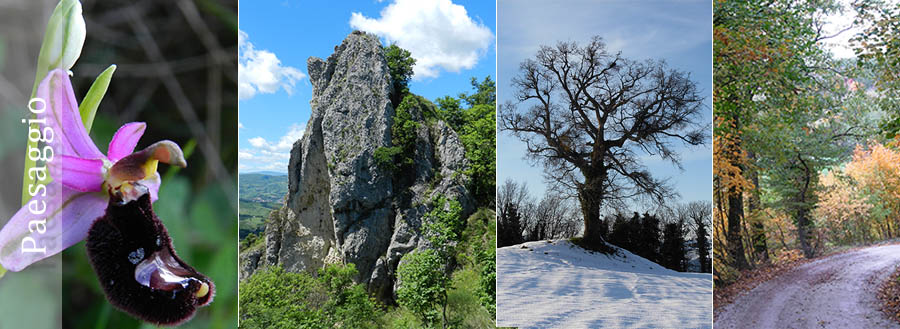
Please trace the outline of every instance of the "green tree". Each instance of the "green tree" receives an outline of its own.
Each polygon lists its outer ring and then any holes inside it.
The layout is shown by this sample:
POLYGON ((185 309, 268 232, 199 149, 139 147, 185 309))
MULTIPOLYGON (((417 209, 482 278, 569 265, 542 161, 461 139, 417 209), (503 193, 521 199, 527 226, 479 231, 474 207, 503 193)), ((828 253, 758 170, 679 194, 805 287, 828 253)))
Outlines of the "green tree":
POLYGON ((645 258, 653 262, 659 262, 661 253, 663 252, 661 245, 660 219, 656 215, 652 215, 648 213, 644 213, 641 219, 640 224, 637 230, 637 234, 634 252, 640 256, 645 258))
POLYGON ((462 106, 460 99, 450 96, 444 96, 436 100, 439 109, 440 117, 455 131, 460 132, 462 128, 466 123, 465 110, 462 106))
POLYGON ((687 222, 693 225, 696 238, 696 245, 699 263, 700 266, 699 271, 703 273, 712 273, 712 262, 710 252, 710 234, 711 209, 712 204, 708 201, 694 201, 680 207, 680 213, 684 214, 687 222))
POLYGON ((440 254, 447 261, 453 253, 453 248, 456 243, 460 241, 462 232, 465 227, 465 220, 461 217, 462 211, 461 204, 457 201, 452 199, 448 199, 441 195, 432 199, 431 204, 433 209, 424 215, 425 227, 425 236, 432 245, 440 254))
POLYGON ((466 102, 471 107, 478 105, 490 105, 492 106, 496 104, 496 84, 489 75, 483 81, 479 82, 473 76, 471 79, 471 84, 475 90, 475 92, 471 94, 461 94, 460 98, 466 102))
POLYGON ((460 93, 457 98, 446 96, 437 100, 440 117, 458 133, 466 151, 466 157, 470 162, 470 168, 466 173, 471 179, 468 187, 479 204, 487 206, 494 206, 496 184, 495 180, 496 164, 496 91, 495 82, 489 76, 479 83, 473 76, 471 83, 474 90, 472 94, 460 93), (461 107, 463 102, 467 104, 468 108, 461 107))
POLYGON ((900 5, 890 1, 880 0, 859 0, 852 4, 857 13, 857 22, 868 27, 864 31, 855 36, 851 41, 857 55, 857 65, 871 70, 876 73, 875 80, 880 82, 874 86, 885 96, 879 98, 880 106, 888 110, 880 126, 884 139, 892 139, 897 137, 900 132, 900 111, 895 110, 900 107, 900 5))
POLYGON ((696 241, 697 245, 697 251, 699 259, 701 273, 711 273, 711 265, 709 236, 708 225, 704 222, 697 222, 697 226, 696 233, 697 237, 696 241))
POLYGON ((396 108, 391 129, 392 147, 381 147, 375 150, 374 157, 377 165, 391 171, 397 176, 404 176, 403 173, 413 174, 414 159, 416 148, 417 131, 424 118, 435 116, 433 105, 426 99, 420 96, 412 94, 407 94, 396 108))
POLYGON ((495 201, 496 177, 496 136, 495 105, 478 104, 466 111, 465 115, 467 123, 463 128, 460 138, 466 150, 466 156, 470 163, 470 167, 467 173, 471 179, 469 186, 478 203, 487 206, 493 206, 495 201))
MULTIPOLYGON (((797 102, 806 92, 797 85, 808 85, 818 64, 822 63, 823 51, 816 46, 820 36, 813 22, 835 9, 832 1, 793 2, 789 1, 726 1, 714 2, 714 79, 716 83, 714 94, 714 132, 716 161, 714 179, 716 207, 727 219, 724 242, 717 240, 719 258, 737 268, 742 269, 750 266, 745 252, 741 234, 744 217, 744 193, 748 193, 750 206, 747 210, 752 217, 759 208, 759 191, 754 184, 761 174, 751 168, 763 168, 756 160, 767 156, 758 153, 769 148, 759 147, 771 133, 767 128, 790 125, 799 130, 803 125, 790 117, 802 108, 797 102), (767 120, 760 118, 771 112, 767 120), (787 115, 779 117, 779 112, 787 115)), ((764 246, 761 226, 753 226, 754 245, 764 246)), ((801 228, 808 225, 805 219, 798 219, 801 228)))
POLYGON ((394 44, 384 47, 385 58, 387 62, 391 77, 391 81, 393 89, 393 93, 391 96, 392 103, 396 108, 405 95, 409 93, 408 84, 414 73, 413 68, 415 64, 416 60, 412 58, 410 52, 394 44))
POLYGON ((397 273, 399 287, 397 291, 397 300, 400 305, 408 309, 420 317, 423 322, 430 325, 435 325, 440 317, 443 327, 447 326, 448 321, 446 312, 447 300, 447 293, 451 281, 444 271, 444 259, 435 250, 427 249, 406 254, 402 257, 397 273))

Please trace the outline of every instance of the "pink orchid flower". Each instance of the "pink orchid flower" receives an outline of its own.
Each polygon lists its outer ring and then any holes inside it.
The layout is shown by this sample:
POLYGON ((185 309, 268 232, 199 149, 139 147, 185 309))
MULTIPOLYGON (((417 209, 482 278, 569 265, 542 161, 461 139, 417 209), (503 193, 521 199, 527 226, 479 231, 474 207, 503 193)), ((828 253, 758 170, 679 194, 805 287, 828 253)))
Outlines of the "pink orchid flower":
POLYGON ((99 217, 103 216, 112 195, 125 202, 134 200, 149 192, 152 202, 156 201, 161 180, 157 170, 158 162, 185 167, 186 163, 182 152, 178 145, 170 141, 160 141, 138 152, 133 152, 147 125, 142 122, 128 123, 119 128, 109 144, 107 155, 103 155, 91 139, 82 121, 69 76, 65 71, 58 69, 50 72, 38 87, 36 97, 44 100, 46 121, 40 129, 53 128, 55 157, 48 164, 52 177, 62 184, 49 185, 45 195, 36 195, 31 199, 42 198, 46 200, 57 198, 55 202, 49 202, 46 211, 35 215, 27 205, 18 210, 0 231, 0 265, 11 271, 19 271, 40 260, 51 256, 85 239, 91 226, 99 217), (21 251, 21 241, 29 237, 46 248, 44 253, 28 253, 21 251), (31 222, 46 220, 47 231, 43 232, 33 229, 31 222))

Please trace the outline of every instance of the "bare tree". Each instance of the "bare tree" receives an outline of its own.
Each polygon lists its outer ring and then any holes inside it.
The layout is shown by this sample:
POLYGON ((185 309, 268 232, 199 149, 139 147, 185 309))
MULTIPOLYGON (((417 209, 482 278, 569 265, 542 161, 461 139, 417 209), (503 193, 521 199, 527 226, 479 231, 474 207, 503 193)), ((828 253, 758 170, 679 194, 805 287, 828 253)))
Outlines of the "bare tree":
POLYGON ((532 198, 528 190, 527 183, 519 183, 509 178, 498 188, 497 203, 501 213, 504 213, 504 205, 513 205, 519 208, 525 208, 525 203, 530 203, 532 198))
POLYGON ((531 241, 573 237, 577 234, 580 227, 579 222, 579 212, 569 199, 553 193, 547 193, 540 201, 530 207, 524 208, 529 210, 525 218, 525 241, 531 241))
POLYGON ((678 208, 679 217, 684 219, 688 229, 693 232, 700 267, 698 271, 706 273, 711 272, 710 237, 709 232, 712 225, 712 203, 709 201, 695 201, 685 204, 680 204, 678 208))
POLYGON ((636 198, 660 203, 675 194, 664 181, 653 177, 640 162, 640 157, 645 154, 668 160, 680 168, 680 157, 673 149, 674 144, 700 145, 708 142, 708 125, 700 124, 703 99, 687 73, 667 68, 664 62, 651 60, 640 62, 622 58, 620 53, 609 54, 600 36, 581 47, 575 42, 560 42, 554 47, 542 46, 534 58, 520 63, 520 74, 511 81, 516 92, 516 102, 508 102, 500 109, 500 126, 527 144, 527 158, 543 166, 546 178, 557 192, 576 192, 584 221, 584 241, 591 244, 602 242, 600 213, 601 207, 616 207, 636 198))
POLYGON ((497 199, 497 207, 499 211, 497 218, 497 233, 498 239, 497 243, 498 247, 502 247, 521 243, 523 238, 523 232, 525 224, 525 217, 531 203, 532 198, 528 191, 526 183, 518 183, 508 178, 499 188, 497 199))

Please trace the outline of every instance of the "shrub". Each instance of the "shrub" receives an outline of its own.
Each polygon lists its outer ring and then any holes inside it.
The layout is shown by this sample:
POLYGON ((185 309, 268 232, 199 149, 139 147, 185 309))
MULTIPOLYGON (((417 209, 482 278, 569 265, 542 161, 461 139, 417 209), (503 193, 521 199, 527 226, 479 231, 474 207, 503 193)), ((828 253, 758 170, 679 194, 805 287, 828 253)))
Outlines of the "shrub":
POLYGON ((397 46, 396 44, 392 44, 384 48, 385 56, 391 77, 391 82, 394 90, 391 99, 392 103, 396 107, 401 99, 409 92, 408 87, 408 83, 414 73, 413 68, 416 61, 411 56, 410 52, 397 46))
POLYGON ((446 326, 447 291, 450 285, 450 280, 444 271, 444 259, 434 250, 428 250, 413 252, 403 256, 397 271, 399 286, 397 293, 397 300, 400 305, 408 309, 420 317, 423 322, 430 325, 435 325, 440 317, 446 326), (440 306, 441 311, 437 311, 440 306))
POLYGON ((496 162, 496 122, 495 109, 496 91, 495 82, 488 76, 480 83, 473 77, 471 81, 475 93, 471 94, 461 93, 458 99, 448 96, 437 99, 440 117, 457 132, 466 151, 466 157, 470 162, 470 167, 466 174, 470 176, 469 188, 480 205, 491 206, 494 202, 496 162), (464 108, 460 105, 463 101, 468 104, 469 108, 464 108))
POLYGON ((452 199, 447 200, 444 196, 440 195, 434 197, 431 202, 433 209, 424 215, 425 223, 425 235, 434 248, 440 252, 443 257, 448 258, 452 253, 452 249, 455 244, 460 241, 462 231, 465 227, 465 223, 463 218, 461 218, 462 210, 460 203, 452 199))
POLYGON ((496 315, 496 268, 495 249, 489 250, 482 250, 478 253, 478 257, 480 266, 479 286, 478 293, 480 302, 492 315, 496 315))
POLYGON ((394 146, 395 147, 380 147, 375 150, 374 154, 374 158, 377 166, 382 169, 387 171, 394 172, 398 169, 396 162, 396 156, 403 151, 398 147, 394 146))
POLYGON ((240 241, 239 250, 244 251, 255 245, 259 242, 264 242, 264 236, 262 233, 258 234, 254 233, 249 233, 245 238, 240 241))
POLYGON ((240 328, 377 328, 378 307, 375 301, 367 295, 362 285, 353 284, 352 279, 358 274, 353 264, 345 265, 330 265, 319 272, 319 278, 314 278, 306 272, 294 273, 285 271, 280 267, 270 267, 257 272, 245 281, 240 283, 240 328))
POLYGON ((377 165, 381 168, 389 171, 396 176, 401 173, 406 172, 412 173, 412 167, 414 163, 415 148, 417 135, 416 131, 420 124, 414 120, 411 111, 417 110, 427 112, 427 104, 422 103, 427 101, 416 95, 409 94, 404 97, 402 102, 396 108, 391 129, 391 137, 393 146, 389 147, 381 147, 375 150, 374 157, 377 165))

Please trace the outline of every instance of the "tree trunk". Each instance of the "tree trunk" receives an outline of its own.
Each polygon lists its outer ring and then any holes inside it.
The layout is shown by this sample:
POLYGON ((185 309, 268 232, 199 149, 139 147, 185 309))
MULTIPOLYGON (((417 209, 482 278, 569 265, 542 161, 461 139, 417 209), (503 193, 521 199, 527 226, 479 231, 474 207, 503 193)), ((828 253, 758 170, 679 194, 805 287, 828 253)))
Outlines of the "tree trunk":
POLYGON ((797 211, 798 238, 800 241, 801 248, 806 258, 812 258, 814 255, 814 251, 810 244, 810 240, 809 223, 808 212, 805 206, 800 206, 797 211))
MULTIPOLYGON (((743 219, 743 191, 735 185, 729 188, 727 195, 728 203, 727 217, 728 223, 728 229, 726 239, 728 252, 733 259, 733 266, 739 270, 749 268, 749 264, 747 261, 744 251, 741 234, 741 222, 743 219)), ((740 151, 740 141, 737 141, 731 145, 732 150, 726 150, 724 154, 732 154, 740 151)), ((731 159, 740 170, 741 174, 743 174, 744 169, 742 164, 736 159, 731 159)))
POLYGON ((598 188, 588 185, 589 180, 586 179, 586 184, 579 187, 578 195, 582 212, 584 219, 584 234, 583 241, 589 245, 595 245, 603 242, 600 216, 601 196, 598 188))
MULTIPOLYGON (((759 192, 759 176, 757 170, 752 170, 749 172, 751 181, 755 188, 749 193, 748 204, 748 212, 753 219, 754 219, 751 224, 751 238, 753 245, 755 258, 764 262, 769 261, 765 228, 763 222, 759 217, 757 213, 761 208, 761 204, 759 192)), ((755 154, 751 153, 749 157, 751 161, 755 161, 755 154)))
MULTIPOLYGON (((742 227, 741 223, 744 218, 743 207, 743 189, 733 184, 726 191, 728 204, 727 215, 727 228, 725 245, 728 253, 732 259, 732 266, 739 270, 750 268, 746 258, 743 245, 741 231, 742 227)), ((739 134, 733 143, 726 144, 726 149, 721 153, 727 155, 729 161, 740 170, 738 175, 744 175, 745 169, 737 154, 741 153, 741 138, 739 134)), ((737 116, 733 117, 735 130, 740 131, 741 122, 737 116)), ((731 179, 741 179, 741 177, 734 177, 731 179)))
POLYGON ((448 327, 447 312, 447 305, 448 301, 447 300, 448 298, 445 294, 444 299, 444 301, 442 307, 442 328, 446 329, 448 327))
POLYGON ((729 189, 728 204, 728 223, 727 242, 729 253, 733 259, 734 266, 738 269, 748 269, 749 265, 746 259, 740 232, 741 232, 741 222, 743 215, 743 202, 741 193, 739 189, 733 187, 729 189))
POLYGON ((810 222, 808 215, 810 211, 810 207, 807 203, 807 194, 809 190, 811 182, 811 171, 802 158, 803 157, 797 156, 803 166, 803 175, 799 193, 795 201, 797 205, 796 214, 796 220, 798 232, 798 238, 800 241, 801 248, 806 258, 813 258, 815 251, 810 244, 810 238, 811 238, 809 230, 810 222))

